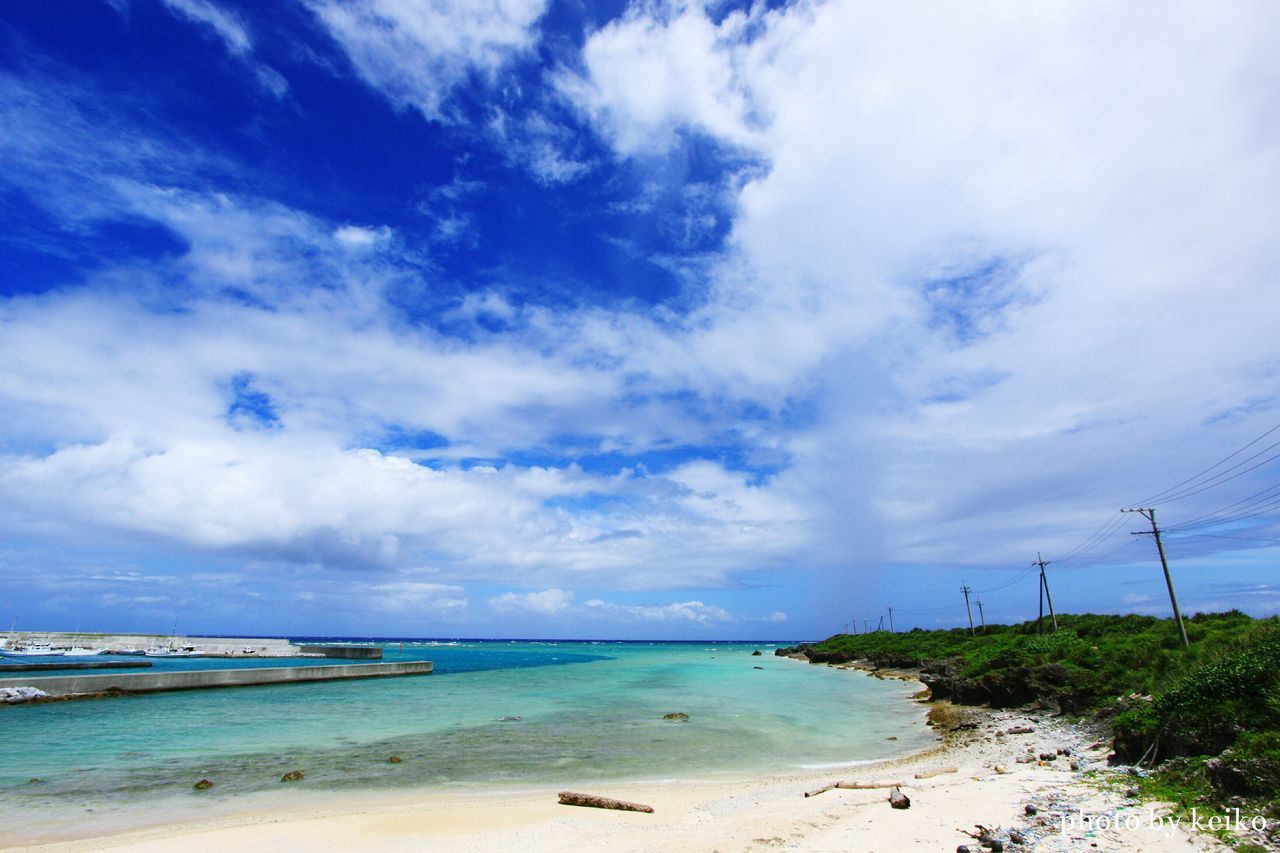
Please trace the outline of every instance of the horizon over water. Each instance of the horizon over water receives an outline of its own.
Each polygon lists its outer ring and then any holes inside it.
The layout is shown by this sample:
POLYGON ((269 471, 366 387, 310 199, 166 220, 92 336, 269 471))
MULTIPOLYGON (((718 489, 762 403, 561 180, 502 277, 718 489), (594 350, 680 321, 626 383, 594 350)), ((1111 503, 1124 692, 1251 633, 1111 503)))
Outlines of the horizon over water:
MULTIPOLYGON (((415 790, 468 791, 484 786, 521 787, 782 774, 862 763, 918 751, 936 743, 919 705, 907 701, 915 686, 775 657, 778 642, 380 639, 386 661, 433 660, 435 675, 176 692, 117 698, 5 707, 0 713, 0 845, 96 835, 130 828, 231 814, 270 803, 297 808, 345 794, 368 796, 415 790), (296 768, 306 772, 302 782, 281 784, 280 775, 296 768), (662 720, 668 712, 689 713, 688 723, 662 720), (202 777, 215 782, 207 792, 191 788, 202 777)), ((170 667, 281 665, 279 659, 160 661, 170 667)))

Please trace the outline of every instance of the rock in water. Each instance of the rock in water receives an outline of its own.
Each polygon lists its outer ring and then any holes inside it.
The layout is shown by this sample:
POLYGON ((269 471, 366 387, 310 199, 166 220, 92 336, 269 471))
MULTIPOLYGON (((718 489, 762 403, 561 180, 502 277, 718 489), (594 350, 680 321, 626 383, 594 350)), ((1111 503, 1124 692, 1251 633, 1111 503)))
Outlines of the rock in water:
POLYGON ((679 721, 688 721, 689 717, 688 714, 681 712, 673 712, 671 713, 664 714, 663 718, 664 720, 679 721))
POLYGON ((213 782, 206 778, 198 781, 192 786, 196 790, 206 790, 214 786, 213 782))
POLYGON ((391 755, 387 760, 388 763, 393 764, 397 764, 402 762, 402 759, 396 755, 391 755))
POLYGON ((892 808, 899 809, 906 809, 910 808, 910 799, 897 787, 890 789, 889 802, 892 808))
POLYGON ((752 656, 761 656, 762 652, 758 649, 753 651, 752 656))
POLYGON ((285 773, 281 778, 280 782, 290 782, 299 781, 304 779, 304 772, 301 770, 295 770, 285 773))

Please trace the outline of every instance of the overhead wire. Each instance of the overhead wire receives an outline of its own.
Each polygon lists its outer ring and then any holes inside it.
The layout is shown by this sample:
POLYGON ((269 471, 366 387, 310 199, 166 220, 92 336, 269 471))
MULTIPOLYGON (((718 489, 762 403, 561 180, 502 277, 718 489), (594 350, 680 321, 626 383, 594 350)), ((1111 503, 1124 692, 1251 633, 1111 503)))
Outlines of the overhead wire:
POLYGON ((1167 495, 1189 484, 1243 452, 1253 445, 1280 429, 1280 424, 1276 424, 1262 434, 1230 454, 1197 473, 1178 483, 1138 502, 1140 504, 1146 504, 1160 501, 1167 495))

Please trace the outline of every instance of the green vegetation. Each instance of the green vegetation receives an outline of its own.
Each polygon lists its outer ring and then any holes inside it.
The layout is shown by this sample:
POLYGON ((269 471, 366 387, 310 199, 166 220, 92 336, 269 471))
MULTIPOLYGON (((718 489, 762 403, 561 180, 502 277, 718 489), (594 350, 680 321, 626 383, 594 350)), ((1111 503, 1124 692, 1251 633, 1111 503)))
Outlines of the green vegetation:
POLYGON ((815 662, 867 661, 881 667, 919 667, 934 696, 960 703, 1009 707, 1037 702, 1111 724, 1118 758, 1160 767, 1138 784, 1145 793, 1203 809, 1247 802, 1280 816, 1280 657, 1280 618, 1256 620, 1237 611, 1224 613, 1196 615, 1186 622, 1191 648, 1183 648, 1172 620, 1132 615, 1060 615, 1056 633, 1041 633, 1037 622, 991 626, 975 637, 966 629, 834 636, 820 643, 796 648, 815 662))

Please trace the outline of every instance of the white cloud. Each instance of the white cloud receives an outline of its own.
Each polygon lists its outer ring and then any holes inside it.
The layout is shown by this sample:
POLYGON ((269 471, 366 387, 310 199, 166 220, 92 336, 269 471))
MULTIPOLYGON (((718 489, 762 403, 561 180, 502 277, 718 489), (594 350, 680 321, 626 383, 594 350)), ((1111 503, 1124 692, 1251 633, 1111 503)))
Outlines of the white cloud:
POLYGON ((543 591, 520 594, 509 592, 489 599, 490 606, 498 613, 506 613, 516 611, 523 611, 543 615, 554 615, 568 609, 573 603, 574 593, 552 588, 543 591))
POLYGON ((344 51, 360 77, 398 107, 416 109, 430 121, 444 118, 444 105, 452 89, 466 82, 471 74, 489 78, 516 56, 536 44, 536 23, 545 9, 545 0, 497 0, 480 4, 456 0, 423 4, 406 0, 358 0, 351 2, 308 0, 309 7, 344 51))
POLYGON ((913 17, 896 8, 832 1, 729 16, 715 23, 700 4, 640 5, 587 39, 582 74, 562 74, 558 85, 622 155, 644 169, 651 150, 681 145, 681 134, 698 134, 745 152, 757 162, 735 180, 734 227, 703 304, 673 335, 634 321, 600 317, 600 336, 624 337, 653 381, 774 405, 813 393, 819 418, 781 437, 792 465, 781 481, 803 482, 814 527, 855 537, 862 559, 997 562, 1075 543, 1117 504, 1163 486, 1195 446, 1206 463, 1274 422, 1277 399, 1257 387, 1280 360, 1269 318, 1277 312, 1273 281, 1280 235, 1271 212, 1280 163, 1269 141, 1280 129, 1274 96, 1280 76, 1264 36, 1277 14, 1268 3, 1244 3, 1211 12, 1198 4, 1059 7, 1051 10, 984 2, 913 17), (824 519, 823 495, 843 507, 824 519))
POLYGON ((415 581, 398 581, 389 583, 376 584, 370 587, 370 594, 359 596, 375 608, 393 612, 407 612, 429 614, 439 617, 457 618, 470 605, 462 587, 452 585, 415 581))
POLYGON ((386 241, 392 236, 392 230, 386 226, 375 228, 351 225, 342 225, 333 232, 334 239, 343 246, 352 249, 357 250, 370 248, 386 241))
POLYGON ((775 611, 765 618, 763 621, 774 623, 782 623, 788 621, 788 616, 785 612, 779 611, 775 611))
POLYGON ((612 617, 621 616, 649 622, 668 623, 681 623, 705 625, 716 623, 726 623, 735 621, 733 616, 726 610, 718 606, 705 604, 696 600, 672 603, 658 606, 626 605, 604 601, 599 599, 591 599, 584 603, 587 612, 612 617))
POLYGON ((161 0, 164 4, 177 15, 206 28, 223 44, 229 54, 245 63, 254 73, 262 87, 277 98, 283 98, 288 94, 289 86, 287 81, 276 69, 252 59, 253 41, 247 28, 237 15, 208 0, 161 0))

